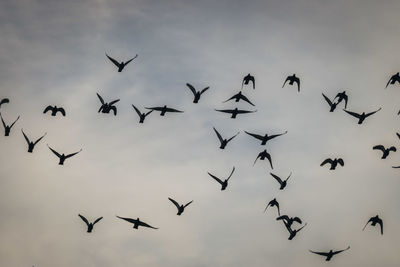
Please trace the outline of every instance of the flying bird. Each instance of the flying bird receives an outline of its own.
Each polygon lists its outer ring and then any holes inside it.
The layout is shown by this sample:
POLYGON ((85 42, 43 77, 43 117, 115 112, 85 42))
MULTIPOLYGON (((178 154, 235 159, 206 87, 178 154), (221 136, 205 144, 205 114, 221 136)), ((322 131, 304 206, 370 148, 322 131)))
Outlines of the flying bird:
POLYGON ((335 98, 334 97, 334 101, 337 97, 338 98, 337 103, 338 104, 342 102, 344 99, 345 103, 345 110, 347 107, 348 97, 346 93, 346 91, 344 91, 342 92, 337 94, 335 98))
POLYGON ((265 151, 260 152, 254 162, 253 165, 253 167, 258 159, 263 160, 266 158, 267 158, 270 164, 271 168, 272 169, 273 169, 272 160, 270 154, 266 151, 268 150, 263 150, 265 151))
POLYGON ((100 221, 103 217, 100 217, 93 222, 94 223, 89 223, 89 221, 83 216, 79 214, 78 214, 81 219, 86 223, 87 227, 87 233, 91 233, 95 224, 100 221))
POLYGON ((217 111, 225 113, 230 113, 232 119, 236 118, 236 117, 238 114, 253 113, 257 111, 258 110, 252 111, 244 110, 240 110, 237 108, 233 109, 229 109, 221 110, 214 109, 217 111))
POLYGON ((146 117, 147 116, 154 111, 152 110, 146 113, 141 113, 139 109, 137 108, 132 104, 132 106, 135 110, 138 115, 140 120, 139 119, 139 123, 143 123, 146 117))
POLYGON ((293 85, 293 83, 297 83, 298 88, 298 92, 300 92, 300 79, 294 74, 291 76, 287 76, 287 77, 282 87, 282 89, 285 85, 287 81, 289 81, 289 85, 293 85))
POLYGON ((107 114, 112 110, 115 116, 117 115, 117 108, 114 104, 121 100, 120 99, 114 100, 108 103, 104 101, 102 97, 97 93, 96 93, 101 103, 101 105, 98 111, 98 113, 102 112, 103 113, 107 113, 107 114))
POLYGON ((125 62, 121 61, 120 63, 116 60, 106 54, 107 58, 118 67, 118 72, 121 72, 125 67, 127 65, 138 56, 137 54, 134 56, 136 57, 134 57, 129 60, 125 62))
POLYGON ((326 261, 330 261, 333 256, 349 249, 350 249, 350 247, 349 245, 346 249, 335 251, 331 250, 328 252, 318 252, 310 250, 309 251, 315 254, 316 254, 326 257, 326 261))
POLYGON ((238 91, 240 92, 236 94, 231 97, 225 101, 223 101, 223 103, 227 102, 231 100, 235 100, 235 102, 240 102, 238 101, 242 100, 248 103, 253 106, 255 106, 247 97, 243 95, 241 91, 238 91))
POLYGON ((392 76, 391 77, 388 82, 385 88, 385 89, 387 88, 389 84, 395 84, 395 82, 396 82, 400 83, 400 75, 398 71, 397 73, 392 76))
POLYGON ((186 207, 192 203, 193 201, 193 200, 189 202, 184 205, 180 205, 178 202, 171 198, 168 198, 176 207, 178 210, 178 211, 177 215, 181 215, 186 207))
POLYGON ((139 226, 155 229, 160 229, 155 227, 154 227, 142 221, 141 222, 139 218, 136 219, 128 218, 127 218, 116 216, 116 217, 129 222, 133 224, 134 225, 133 227, 134 229, 138 229, 139 226))
POLYGON ((277 216, 276 220, 281 220, 285 221, 288 226, 289 226, 290 228, 293 223, 294 222, 298 222, 296 223, 302 224, 302 220, 298 217, 290 217, 287 215, 283 215, 278 217, 277 216))
POLYGON ((335 170, 335 169, 337 166, 337 164, 341 164, 339 165, 344 166, 344 162, 342 158, 336 158, 333 160, 330 158, 326 159, 319 165, 322 166, 323 166, 328 163, 331 164, 330 170, 335 170))
POLYGON ((59 158, 59 165, 63 165, 65 160, 77 154, 83 150, 81 149, 78 151, 74 153, 66 155, 64 154, 60 154, 56 151, 53 149, 47 144, 48 148, 59 158))
POLYGON ((286 187, 287 183, 287 182, 291 176, 292 172, 291 172, 288 177, 284 180, 283 180, 278 176, 272 173, 269 174, 278 181, 280 185, 280 190, 282 190, 286 187))
POLYGON ((220 147, 218 148, 223 149, 224 149, 228 143, 240 133, 239 131, 236 135, 235 135, 228 139, 221 138, 223 137, 221 135, 215 128, 214 126, 213 128, 220 142, 220 147))
POLYGON ((253 77, 250 73, 244 77, 242 83, 242 87, 243 89, 243 85, 248 85, 250 81, 251 81, 253 85, 253 89, 255 89, 255 80, 254 75, 253 77))
POLYGON ((193 103, 198 103, 198 101, 199 101, 202 94, 210 88, 208 87, 206 87, 200 91, 196 91, 194 87, 191 84, 187 83, 186 84, 191 91, 193 93, 194 97, 193 103))
POLYGON ((24 132, 22 128, 21 130, 25 139, 28 144, 28 152, 31 153, 32 153, 35 145, 45 136, 46 136, 47 133, 46 133, 34 142, 30 141, 29 139, 24 132))
POLYGON ((285 226, 289 233, 289 237, 288 240, 292 240, 296 235, 299 232, 308 224, 306 222, 301 228, 297 229, 292 229, 289 225, 286 220, 283 220, 283 222, 285 226))
POLYGON ((378 109, 378 110, 368 113, 362 112, 364 113, 360 114, 346 110, 347 109, 343 109, 345 112, 357 118, 358 118, 358 124, 362 124, 365 119, 370 116, 381 110, 381 108, 378 109))
POLYGON ((278 216, 280 216, 280 210, 278 201, 276 199, 275 197, 273 200, 269 201, 269 202, 266 207, 264 211, 264 214, 269 206, 273 207, 276 206, 278 212, 278 216))
POLYGON ((376 224, 379 224, 380 226, 381 231, 381 235, 383 235, 383 222, 381 218, 380 219, 378 215, 375 216, 370 218, 364 227, 363 230, 364 232, 364 230, 369 223, 371 223, 371 226, 376 226, 376 224))
POLYGON ((162 107, 144 107, 147 109, 151 110, 160 111, 160 116, 164 116, 166 112, 175 112, 182 113, 185 111, 181 111, 173 108, 170 108, 165 105, 162 107))
POLYGON ((261 140, 261 145, 265 145, 268 141, 279 136, 283 135, 287 133, 287 131, 284 132, 284 133, 272 135, 264 134, 266 135, 260 135, 252 133, 245 131, 245 133, 259 140, 261 140))
POLYGON ((6 103, 9 103, 10 102, 8 98, 3 98, 0 102, 0 109, 2 105, 6 103))
POLYGON ((329 104, 330 108, 330 112, 333 112, 336 108, 336 107, 339 102, 332 102, 326 95, 322 93, 323 96, 327 103, 329 104))
POLYGON ((4 120, 2 116, 0 112, 0 115, 2 122, 5 132, 5 136, 9 136, 11 129, 18 120, 20 117, 19 115, 16 120, 10 125, 7 125, 4 121, 4 120))
POLYGON ((60 107, 57 107, 55 104, 54 106, 48 105, 44 110, 43 112, 44 114, 48 112, 49 111, 51 111, 51 116, 57 116, 55 115, 59 112, 64 116, 66 116, 66 112, 65 112, 64 108, 60 107))
POLYGON ((226 179, 223 181, 217 177, 212 174, 208 172, 209 175, 219 183, 221 184, 221 191, 225 190, 228 185, 228 182, 232 175, 235 170, 235 168, 234 166, 230 174, 227 179, 226 179))
POLYGON ((396 152, 396 147, 392 146, 388 148, 386 148, 382 145, 377 145, 373 147, 373 150, 380 150, 383 154, 381 158, 381 159, 385 159, 389 154, 391 151, 396 152))

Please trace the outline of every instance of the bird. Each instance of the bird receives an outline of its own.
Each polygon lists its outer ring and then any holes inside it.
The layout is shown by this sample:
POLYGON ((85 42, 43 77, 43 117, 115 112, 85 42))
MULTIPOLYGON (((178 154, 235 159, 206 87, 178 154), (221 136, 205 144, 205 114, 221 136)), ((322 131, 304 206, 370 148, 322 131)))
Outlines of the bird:
POLYGON ((339 102, 332 102, 326 95, 322 93, 323 96, 325 100, 326 100, 330 107, 330 112, 333 112, 335 110, 338 103, 339 102))
POLYGON ((331 250, 328 252, 318 252, 310 250, 309 251, 315 254, 322 255, 320 256, 324 256, 326 257, 326 261, 330 261, 333 256, 349 249, 350 249, 350 247, 349 245, 346 249, 335 251, 331 250))
POLYGON ((125 62, 121 61, 120 64, 118 61, 107 55, 107 52, 106 54, 107 58, 118 67, 118 72, 121 72, 125 67, 127 65, 138 56, 137 54, 132 58, 129 60, 125 62))
POLYGON ((139 117, 140 118, 139 123, 143 123, 145 119, 149 114, 153 112, 153 110, 150 111, 146 113, 141 113, 139 109, 137 108, 132 104, 132 106, 135 110, 139 117))
POLYGON ((182 111, 172 108, 167 107, 167 105, 162 106, 164 107, 144 107, 147 109, 151 110, 160 111, 160 116, 164 116, 166 112, 175 112, 182 113, 185 111, 182 111))
POLYGON ((348 97, 346 93, 346 91, 342 91, 344 92, 339 93, 335 96, 334 101, 337 97, 338 98, 337 103, 338 104, 342 102, 344 99, 345 103, 345 110, 347 107, 348 97))
POLYGON ((5 136, 9 136, 11 129, 18 120, 20 117, 19 115, 16 120, 10 125, 7 125, 4 121, 4 120, 2 116, 0 112, 0 115, 2 122, 5 132, 5 136))
POLYGON ((383 222, 381 218, 380 219, 378 215, 375 216, 370 218, 364 227, 363 230, 364 232, 364 230, 369 223, 371 223, 371 226, 376 226, 376 224, 379 224, 380 226, 381 231, 381 235, 383 235, 383 222))
POLYGON ((57 107, 55 104, 54 106, 48 105, 44 110, 43 112, 44 114, 48 112, 49 111, 51 111, 51 116, 56 116, 56 115, 59 111, 64 117, 66 116, 66 112, 65 112, 64 108, 60 107, 57 107))
POLYGON ((240 110, 237 108, 233 109, 229 109, 221 110, 214 109, 217 111, 225 113, 229 113, 232 114, 231 117, 233 119, 235 119, 238 114, 253 113, 257 111, 258 110, 252 111, 244 110, 240 110))
POLYGON ((337 164, 341 164, 339 165, 344 166, 344 162, 342 158, 336 158, 333 160, 330 158, 326 159, 319 165, 322 166, 323 166, 328 163, 331 164, 330 170, 335 170, 335 169, 337 166, 337 164))
POLYGON ((278 217, 277 216, 276 220, 281 220, 285 221, 288 226, 289 226, 290 228, 293 223, 294 222, 298 222, 296 223, 302 224, 302 220, 298 217, 290 217, 287 215, 283 215, 278 217))
POLYGON ((177 216, 178 215, 180 216, 183 212, 185 208, 193 202, 193 200, 184 205, 179 205, 174 199, 170 198, 168 198, 176 207, 178 210, 177 216))
POLYGON ((196 91, 194 87, 191 84, 187 83, 186 84, 189 89, 190 89, 194 96, 193 104, 194 103, 198 103, 198 101, 199 101, 202 94, 210 88, 208 87, 206 87, 200 91, 196 91))
POLYGON ((42 136, 34 142, 30 141, 29 139, 24 132, 22 128, 21 130, 25 139, 28 144, 28 152, 31 153, 33 152, 34 147, 42 138, 46 136, 47 132, 42 136))
POLYGON ((2 105, 6 103, 9 103, 10 102, 8 98, 3 98, 0 102, 0 109, 2 105))
POLYGON ((235 169, 234 165, 233 168, 229 176, 228 177, 228 178, 223 181, 217 177, 212 174, 208 172, 209 175, 219 183, 221 184, 221 191, 225 190, 228 185, 228 182, 232 175, 235 170, 235 169))
POLYGON ((400 168, 400 166, 392 166, 392 168, 397 168, 395 169, 400 168))
POLYGON ((242 83, 242 87, 243 89, 243 85, 248 85, 250 81, 251 81, 253 85, 253 89, 255 89, 255 80, 254 75, 253 77, 250 73, 244 77, 242 83))
POLYGON ((258 159, 263 160, 266 158, 267 158, 270 164, 271 168, 272 169, 273 169, 272 160, 270 155, 267 151, 265 148, 265 150, 259 153, 256 159, 253 164, 253 167, 258 159))
POLYGON ((285 85, 287 81, 289 81, 289 85, 293 85, 294 82, 296 82, 298 87, 298 92, 300 92, 300 79, 294 74, 291 76, 287 76, 287 77, 282 87, 282 89, 285 85))
POLYGON ((96 93, 101 103, 101 105, 98 111, 98 113, 102 112, 103 113, 108 113, 112 110, 115 116, 117 115, 117 107, 113 105, 119 101, 120 101, 120 99, 114 100, 108 103, 104 101, 102 97, 97 93, 96 93))
POLYGON ((127 218, 116 216, 118 218, 122 219, 131 223, 133 223, 134 226, 133 227, 134 229, 138 229, 139 226, 155 229, 160 229, 155 227, 154 227, 142 221, 141 222, 139 218, 135 219, 129 218, 127 218))
POLYGON ((242 91, 238 91, 240 92, 236 94, 231 97, 225 101, 222 102, 224 103, 234 99, 235 101, 236 102, 240 102, 238 101, 242 100, 248 103, 253 106, 255 106, 247 97, 242 94, 242 91))
POLYGON ((100 221, 103 217, 100 217, 96 219, 93 223, 89 223, 89 222, 85 217, 80 214, 77 215, 86 223, 87 227, 87 233, 91 233, 95 224, 100 221))
POLYGON ((273 207, 276 206, 278 212, 278 216, 280 216, 280 210, 278 200, 277 202, 276 198, 275 198, 270 201, 269 202, 266 207, 264 211, 264 214, 269 206, 273 207))
POLYGON ((63 165, 65 160, 77 154, 83 150, 81 149, 78 151, 74 153, 66 155, 64 154, 60 154, 56 151, 53 149, 47 144, 48 148, 59 158, 59 165, 63 165))
POLYGON ((284 133, 272 135, 265 134, 265 136, 252 133, 245 131, 245 133, 259 140, 261 140, 261 145, 265 145, 268 141, 279 136, 283 135, 287 133, 287 131, 284 132, 284 133))
POLYGON ((292 240, 296 235, 299 232, 308 224, 306 222, 301 228, 297 229, 292 229, 289 225, 286 220, 283 220, 283 222, 285 226, 289 233, 289 237, 288 240, 292 240))
POLYGON ((221 135, 216 129, 214 126, 213 128, 220 142, 220 147, 218 148, 223 149, 224 149, 228 143, 240 133, 239 131, 236 135, 235 135, 228 139, 223 139, 221 135))
POLYGON ((385 159, 389 154, 391 151, 396 152, 396 147, 392 146, 388 148, 386 148, 382 145, 377 145, 373 147, 373 150, 380 150, 383 154, 381 158, 381 159, 385 159))
POLYGON ((400 140, 400 133, 396 133, 397 136, 400 140))
POLYGON ((282 180, 281 178, 274 174, 270 172, 270 175, 278 181, 280 185, 280 190, 282 190, 286 187, 287 183, 287 182, 291 176, 292 172, 289 175, 285 180, 282 180))
POLYGON ((385 90, 387 88, 389 84, 395 84, 395 82, 396 82, 400 83, 400 75, 398 71, 396 74, 392 75, 388 82, 387 83, 386 88, 385 86, 385 90))
POLYGON ((347 109, 343 109, 345 112, 359 119, 358 122, 358 124, 362 124, 365 119, 366 118, 372 115, 381 110, 381 108, 378 109, 378 110, 368 113, 362 112, 364 113, 360 114, 346 110, 347 109))

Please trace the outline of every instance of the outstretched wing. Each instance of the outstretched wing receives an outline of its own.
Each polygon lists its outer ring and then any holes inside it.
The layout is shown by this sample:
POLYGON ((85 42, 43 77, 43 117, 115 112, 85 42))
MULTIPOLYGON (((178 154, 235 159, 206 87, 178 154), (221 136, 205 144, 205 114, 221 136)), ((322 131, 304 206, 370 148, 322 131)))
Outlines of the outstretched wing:
POLYGON ((115 116, 117 115, 117 108, 114 106, 111 106, 109 107, 111 111, 112 110, 115 116))
POLYGON ((20 116, 18 116, 16 120, 10 125, 10 130, 14 125, 18 120, 19 120, 20 116))
POLYGON ((299 223, 300 224, 302 224, 302 220, 298 217, 294 217, 293 219, 292 217, 292 220, 299 223))
POLYGON ((184 205, 184 209, 185 208, 193 202, 193 200, 184 205))
POLYGON ((61 156, 58 152, 53 149, 47 144, 48 148, 58 157, 60 158, 61 156))
POLYGON ((187 86, 195 96, 196 93, 196 90, 195 89, 191 84, 187 83, 186 84, 187 86))
POLYGON ((137 223, 141 226, 150 228, 155 229, 159 229, 148 224, 141 221, 140 221, 137 223))
POLYGON ((242 94, 240 97, 241 99, 253 106, 255 106, 247 97, 242 94))
POLYGON ((237 110, 238 115, 239 114, 252 113, 253 113, 257 111, 258 110, 253 111, 243 110, 237 110))
POLYGON ((390 151, 396 152, 396 150, 397 152, 396 147, 392 146, 389 148, 389 152, 390 151))
POLYGON ((137 53, 134 57, 129 60, 125 62, 125 67, 127 65, 133 60, 138 57, 138 55, 137 53))
POLYGON ((219 183, 222 185, 223 184, 222 180, 219 179, 219 178, 208 172, 207 172, 209 175, 219 183))
POLYGON ((102 219, 104 217, 100 217, 94 221, 93 224, 94 225, 102 219))
POLYGON ((288 76, 284 82, 282 88, 284 87, 287 81, 289 81, 290 77, 288 76))
POLYGON ((124 220, 134 224, 138 222, 136 219, 128 218, 127 218, 116 216, 116 217, 124 220))
POLYGON ((40 142, 42 138, 43 138, 47 135, 47 131, 46 133, 34 142, 34 146, 35 145, 39 142, 40 142))
POLYGON ((364 231, 366 227, 369 223, 373 221, 373 218, 370 218, 365 225, 362 230, 364 231))
POLYGON ((288 133, 287 132, 286 130, 285 132, 280 134, 270 135, 268 138, 268 140, 270 140, 274 138, 288 133))
POLYGON ((30 144, 30 141, 24 132, 22 128, 21 130, 25 139, 28 144, 30 144))
POLYGON ((333 162, 333 160, 329 158, 327 159, 326 159, 319 165, 322 166, 328 163, 332 164, 333 162))
POLYGON ((377 222, 380 226, 381 230, 381 234, 383 235, 383 222, 380 218, 377 222))
POLYGON ((344 162, 342 158, 338 158, 337 161, 341 166, 344 166, 344 162))
POLYGON ((178 210, 180 207, 180 205, 173 199, 168 197, 168 198, 176 207, 178 210))
POLYGON ((9 103, 9 99, 7 98, 3 98, 0 102, 0 108, 2 104, 9 103))
POLYGON ((120 63, 111 57, 106 54, 107 58, 114 64, 118 67, 120 67, 120 63))
POLYGON ((326 255, 327 257, 329 253, 325 252, 318 252, 310 250, 309 251, 315 254, 321 255, 326 257, 326 255))
MULTIPOLYGON (((137 108, 132 104, 132 106, 135 110, 139 117, 141 116, 141 113, 139 109, 137 108)), ((149 111, 151 112, 154 110, 149 111)))
POLYGON ((105 103, 102 97, 97 93, 96 93, 102 105, 106 104, 105 103))
POLYGON ((276 220, 282 220, 289 221, 289 216, 285 215, 283 215, 278 217, 277 216, 276 220))
POLYGON ((280 183, 278 184, 282 184, 282 182, 283 182, 281 178, 274 174, 270 172, 270 175, 274 178, 280 183))
POLYGON ((227 140, 227 142, 229 142, 239 134, 240 132, 237 133, 237 134, 227 140))
POLYGON ((345 94, 343 94, 343 99, 345 102, 345 108, 347 108, 348 98, 349 97, 345 94))
POLYGON ((201 89, 203 90, 199 93, 202 94, 207 91, 210 87, 206 87, 203 89, 201 89))
POLYGON ((250 133, 246 131, 245 132, 245 133, 257 139, 262 141, 264 138, 263 136, 252 133, 250 133))
POLYGON ((214 130, 218 138, 221 143, 223 142, 223 139, 219 132, 214 128, 216 127, 213 127, 214 130))
POLYGON ((121 100, 119 99, 112 101, 109 103, 110 106, 118 102, 119 101, 121 100))
POLYGON ((85 217, 79 214, 78 215, 87 225, 88 226, 89 226, 89 222, 88 221, 85 217))
POLYGON ((380 107, 378 110, 368 113, 365 115, 367 117, 374 114, 382 109, 380 107))
POLYGON ((385 150, 385 147, 382 145, 377 145, 373 147, 373 150, 379 150, 383 152, 384 154, 385 150))
POLYGON ((238 94, 236 94, 234 95, 228 99, 222 102, 224 103, 236 98, 238 94))
POLYGON ((61 108, 57 108, 57 112, 62 112, 60 113, 64 116, 66 116, 66 112, 65 112, 64 108, 60 107, 61 108))
POLYGON ((347 109, 343 109, 345 112, 357 118, 360 118, 360 114, 346 110, 347 109))
POLYGON ((335 251, 334 250, 333 255, 340 253, 349 249, 350 249, 350 247, 349 245, 346 249, 335 251))
POLYGON ((173 108, 168 108, 168 107, 164 109, 168 112, 178 112, 182 113, 184 112, 173 108))
POLYGON ((297 83, 298 87, 298 92, 300 92, 300 79, 296 77, 294 81, 297 83))
POLYGON ((327 96, 322 93, 323 96, 326 101, 328 102, 329 106, 332 106, 332 102, 327 96))
POLYGON ((53 107, 50 105, 48 105, 44 110, 43 112, 44 114, 50 110, 53 110, 53 107))
POLYGON ((0 114, 1 120, 4 127, 5 129, 7 125, 6 124, 4 121, 2 116, 0 112, 0 114))
POLYGON ((230 179, 235 170, 235 169, 234 165, 233 168, 230 174, 227 179, 228 181, 230 179))
POLYGON ((393 79, 394 77, 394 74, 389 80, 387 83, 386 88, 385 86, 385 90, 393 79))
POLYGON ((81 148, 80 150, 76 152, 65 156, 66 159, 71 157, 77 154, 83 150, 81 148))
POLYGON ((215 111, 217 111, 227 113, 232 113, 235 111, 233 110, 226 109, 224 110, 219 110, 215 109, 215 111))

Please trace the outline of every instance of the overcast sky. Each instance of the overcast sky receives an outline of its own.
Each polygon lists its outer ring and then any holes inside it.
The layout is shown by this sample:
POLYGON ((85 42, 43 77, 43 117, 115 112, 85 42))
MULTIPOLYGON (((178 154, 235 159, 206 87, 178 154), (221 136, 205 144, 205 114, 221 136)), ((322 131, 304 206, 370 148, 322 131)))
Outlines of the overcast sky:
POLYGON ((8 124, 21 116, 8 137, 0 136, 0 265, 9 267, 132 266, 321 266, 325 259, 307 250, 327 251, 343 249, 350 245, 350 250, 334 257, 328 266, 399 266, 400 188, 399 170, 390 167, 400 165, 399 151, 381 161, 381 152, 372 149, 373 145, 398 146, 400 84, 385 86, 389 78, 400 69, 400 34, 399 19, 400 1, 217 1, 42 1, 0 1, 0 98, 9 97, 10 103, 1 106, 1 114, 8 124), (258 141, 245 134, 244 130, 261 134, 289 133, 266 143, 274 164, 274 173, 283 177, 293 173, 286 189, 280 192, 278 183, 269 175, 270 167, 265 160, 252 165, 258 153, 265 149, 258 141), (290 242, 284 224, 275 220, 277 211, 272 208, 263 213, 266 203, 275 197, 280 202, 282 214, 299 217, 309 224, 290 242), (359 126, 356 119, 342 111, 343 103, 331 114, 321 92, 332 98, 344 89, 349 96, 348 109, 359 113, 382 109, 359 126), (145 106, 167 105, 185 111, 181 114, 168 114, 164 117, 153 111, 142 125, 131 104, 144 111, 145 106), (222 102, 240 90, 242 78, 250 72, 256 78, 256 90, 246 85, 242 91, 257 107, 245 103, 222 102), (97 91, 108 102, 117 98, 118 115, 97 113, 100 106, 97 91), (234 120, 214 109, 234 108, 257 109, 256 113, 239 116, 234 120), (342 157, 346 165, 333 171, 319 165, 327 157, 342 157), (132 228, 132 224, 118 219, 114 215, 140 219, 160 229, 132 228), (54 117, 41 113, 48 104, 65 107, 67 117, 54 117), (225 192, 206 172, 212 173, 222 178, 228 176, 234 165, 236 169, 225 192), (84 150, 61 165, 46 144, 63 153, 84 150), (33 140, 47 132, 47 136, 29 154, 20 128, 33 140), (374 227, 363 228, 368 219, 377 214, 384 220, 384 236, 374 227), (210 86, 197 105, 193 103, 193 95, 186 86, 187 81, 199 89, 210 86), (120 61, 139 55, 121 72, 106 58, 105 52, 120 61), (226 137, 241 133, 220 151, 213 125, 226 137), (294 73, 301 79, 301 91, 290 85, 281 88, 285 78, 294 73), (78 213, 92 220, 104 216, 89 235, 78 213), (182 203, 195 200, 180 217, 168 196, 182 203))

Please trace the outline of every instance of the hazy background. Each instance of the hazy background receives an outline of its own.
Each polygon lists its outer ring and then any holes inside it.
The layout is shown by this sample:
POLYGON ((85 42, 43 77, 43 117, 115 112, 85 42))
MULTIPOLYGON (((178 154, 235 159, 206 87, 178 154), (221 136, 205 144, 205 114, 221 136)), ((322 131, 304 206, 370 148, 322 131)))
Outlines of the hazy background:
POLYGON ((200 1, 0 1, 0 98, 9 97, 11 102, 0 107, 6 123, 10 123, 21 115, 8 137, 0 136, 0 265, 9 267, 82 266, 255 266, 399 266, 400 188, 399 170, 390 167, 400 164, 399 151, 381 161, 381 152, 371 150, 377 144, 398 146, 400 85, 384 88, 390 76, 400 70, 399 44, 400 40, 399 1, 200 1), (293 174, 285 191, 278 191, 279 185, 269 174, 269 165, 264 160, 252 166, 257 154, 264 149, 258 141, 245 134, 244 130, 259 133, 279 133, 287 130, 289 134, 268 142, 267 147, 273 158, 274 173, 286 177, 292 170, 293 174), (242 79, 248 72, 256 77, 256 90, 246 86, 243 91, 256 105, 257 113, 240 116, 233 121, 227 114, 215 112, 214 108, 254 108, 244 103, 222 102, 239 91, 242 79), (284 224, 275 221, 276 209, 263 213, 266 203, 275 197, 281 203, 281 213, 300 217, 309 224, 290 242, 284 224), (321 92, 332 98, 344 89, 349 95, 348 109, 358 112, 383 109, 359 126, 356 119, 344 113, 342 104, 331 114, 321 92), (167 105, 186 111, 182 114, 168 114, 162 118, 154 111, 141 126, 131 104, 144 111, 144 106, 167 105), (117 116, 96 113, 100 105, 96 91, 109 101, 120 98, 117 116), (323 251, 342 249, 349 245, 351 249, 325 264, 323 257, 309 253, 308 249, 323 251), (142 219, 160 230, 141 228, 134 230, 128 222, 117 219, 115 215, 142 219), (207 175, 208 171, 220 177, 228 176, 233 166, 237 167, 227 189, 221 193, 219 184, 207 175), (333 171, 318 166, 326 157, 344 158, 345 166, 333 171), (58 160, 46 146, 46 142, 59 152, 71 153, 83 149, 81 153, 58 166, 58 160), (67 117, 52 117, 41 113, 48 104, 64 106, 67 117), (226 137, 242 131, 224 150, 220 150, 213 125, 226 137), (361 231, 367 220, 377 214, 384 220, 384 236, 374 226, 361 231), (140 55, 121 72, 105 57, 105 52, 121 61, 140 55), (291 86, 281 87, 286 76, 294 73, 301 77, 301 93, 291 86), (32 140, 48 133, 31 155, 21 132, 21 127, 32 140), (198 104, 193 104, 193 95, 186 86, 187 81, 199 89, 210 86, 198 104), (101 215, 105 218, 88 234, 78 212, 92 221, 101 215), (184 202, 195 200, 180 217, 168 197, 184 202))

